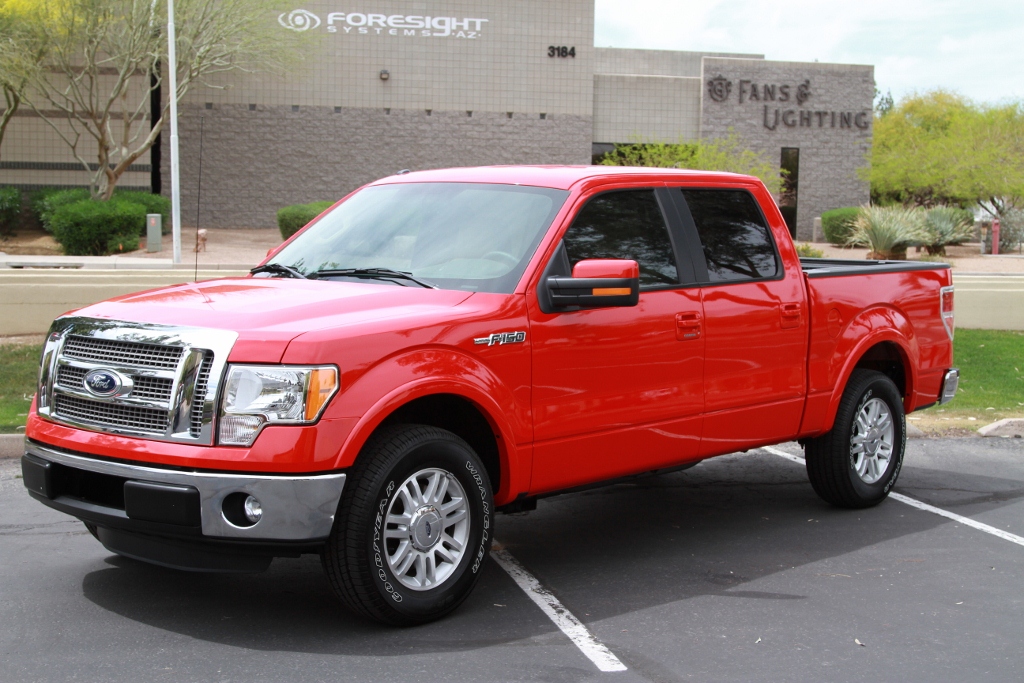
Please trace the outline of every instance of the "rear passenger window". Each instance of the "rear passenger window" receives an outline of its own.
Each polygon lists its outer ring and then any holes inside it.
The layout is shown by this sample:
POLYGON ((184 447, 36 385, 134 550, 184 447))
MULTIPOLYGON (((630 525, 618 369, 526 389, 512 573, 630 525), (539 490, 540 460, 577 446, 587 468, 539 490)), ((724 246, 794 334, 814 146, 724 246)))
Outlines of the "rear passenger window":
POLYGON ((771 278, 778 274, 778 264, 772 238, 754 198, 744 190, 696 190, 684 189, 682 192, 694 221, 703 248, 710 282, 725 282, 771 278))
POLYGON ((584 259, 634 259, 639 264, 641 288, 678 283, 678 275, 672 247, 665 222, 653 190, 609 192, 592 198, 579 213, 563 239, 571 267, 584 259))

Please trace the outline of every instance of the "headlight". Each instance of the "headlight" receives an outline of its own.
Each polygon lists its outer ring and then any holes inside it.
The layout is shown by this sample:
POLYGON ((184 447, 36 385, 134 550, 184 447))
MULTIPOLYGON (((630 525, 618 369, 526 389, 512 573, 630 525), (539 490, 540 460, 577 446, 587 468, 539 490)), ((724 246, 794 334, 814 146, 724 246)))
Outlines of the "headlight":
POLYGON ((309 424, 317 420, 328 402, 339 388, 338 370, 333 366, 313 367, 230 365, 228 371, 220 409, 219 444, 250 446, 265 424, 309 424))

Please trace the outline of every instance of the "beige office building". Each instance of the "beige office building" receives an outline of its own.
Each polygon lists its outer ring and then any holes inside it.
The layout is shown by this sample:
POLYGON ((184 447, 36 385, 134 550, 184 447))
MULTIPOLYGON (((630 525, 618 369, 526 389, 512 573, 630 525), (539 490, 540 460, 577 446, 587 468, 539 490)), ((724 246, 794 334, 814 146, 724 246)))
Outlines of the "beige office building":
MULTIPOLYGON (((201 224, 210 227, 273 227, 278 207, 341 196, 362 184, 400 170, 492 164, 586 164, 615 143, 658 141, 673 142, 736 135, 768 160, 790 168, 790 186, 780 199, 798 237, 810 240, 813 218, 826 209, 866 203, 869 188, 857 171, 866 165, 871 142, 872 66, 774 62, 757 55, 594 48, 594 0, 496 2, 491 1, 312 0, 269 20, 281 31, 300 31, 309 37, 304 65, 286 77, 230 73, 212 87, 194 86, 180 106, 181 181, 184 222, 195 222, 201 128, 203 136, 201 224)), ((30 188, 45 185, 82 185, 88 177, 54 134, 35 116, 23 112, 11 125, 0 166, 0 183, 30 188)), ((167 131, 154 158, 131 168, 121 185, 169 191, 167 131)))

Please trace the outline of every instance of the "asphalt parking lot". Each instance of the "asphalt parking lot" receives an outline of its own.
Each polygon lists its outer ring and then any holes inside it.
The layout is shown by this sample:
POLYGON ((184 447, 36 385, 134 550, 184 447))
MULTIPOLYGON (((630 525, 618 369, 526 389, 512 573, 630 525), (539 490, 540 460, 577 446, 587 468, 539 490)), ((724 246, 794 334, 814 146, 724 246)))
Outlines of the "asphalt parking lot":
MULTIPOLYGON (((316 557, 276 560, 266 574, 234 576, 177 573, 110 555, 77 522, 31 500, 22 488, 17 461, 0 461, 0 679, 7 681, 119 680, 170 681, 777 681, 1018 681, 1024 678, 1024 546, 892 499, 868 511, 842 511, 819 502, 797 462, 763 450, 709 460, 690 470, 541 501, 536 512, 497 517, 496 538, 626 667, 624 672, 602 673, 495 561, 490 562, 476 591, 457 613, 435 624, 400 631, 350 618, 333 600, 316 557)), ((1024 439, 913 439, 897 489, 902 495, 1024 537, 1024 439)), ((796 443, 778 448, 799 455, 796 443)))

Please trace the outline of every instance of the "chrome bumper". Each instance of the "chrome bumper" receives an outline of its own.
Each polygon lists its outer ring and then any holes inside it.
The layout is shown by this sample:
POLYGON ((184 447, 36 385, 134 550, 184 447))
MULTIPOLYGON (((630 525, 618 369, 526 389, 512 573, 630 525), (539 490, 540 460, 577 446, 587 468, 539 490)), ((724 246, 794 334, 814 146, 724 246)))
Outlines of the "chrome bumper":
POLYGON ((947 371, 944 376, 938 403, 943 404, 948 402, 954 398, 958 389, 959 375, 958 369, 954 368, 947 371))
MULTIPOLYGON (((280 476, 234 473, 214 473, 182 471, 106 461, 59 451, 26 439, 26 456, 35 473, 31 478, 26 472, 25 485, 39 499, 72 514, 81 511, 83 518, 105 517, 121 526, 132 525, 132 511, 89 500, 89 496, 67 495, 57 487, 47 487, 47 481, 40 472, 48 469, 47 462, 66 468, 110 476, 108 484, 119 485, 121 481, 168 485, 191 494, 198 490, 199 526, 203 538, 263 541, 313 541, 325 539, 330 533, 346 477, 344 473, 314 475, 280 476), (224 515, 224 499, 232 493, 251 494, 259 500, 263 513, 258 522, 248 527, 235 526, 224 515)), ((174 523, 161 525, 171 531, 174 523)))

